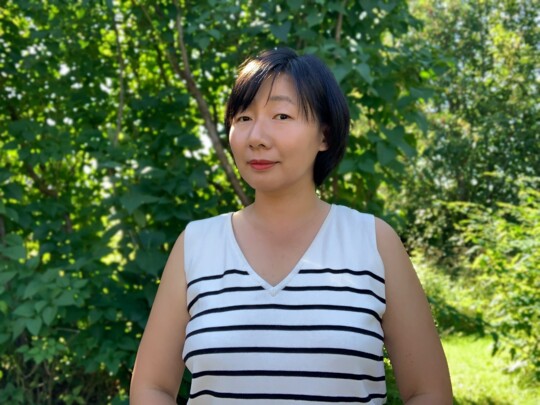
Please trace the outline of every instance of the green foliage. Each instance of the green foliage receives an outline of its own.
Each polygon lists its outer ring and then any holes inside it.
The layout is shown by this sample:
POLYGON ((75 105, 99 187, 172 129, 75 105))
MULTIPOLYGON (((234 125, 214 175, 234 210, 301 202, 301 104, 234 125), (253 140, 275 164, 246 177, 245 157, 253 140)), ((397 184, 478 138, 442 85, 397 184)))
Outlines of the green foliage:
POLYGON ((521 186, 519 206, 501 202, 496 209, 474 204, 451 205, 465 213, 466 217, 459 225, 461 243, 469 248, 462 260, 468 265, 469 273, 461 276, 477 290, 476 301, 479 309, 488 323, 495 339, 494 352, 502 348, 509 352, 514 361, 513 368, 522 368, 536 376, 540 381, 540 348, 538 342, 540 331, 540 297, 538 293, 540 286, 540 194, 539 190, 540 178, 522 180, 517 183, 521 186))
POLYGON ((66 1, 6 0, 0 9, 0 276, 0 403, 54 403, 121 403, 126 400, 131 367, 168 252, 188 221, 240 208, 240 191, 231 189, 230 156, 219 157, 218 148, 227 144, 221 121, 226 97, 240 61, 262 49, 283 45, 316 54, 329 63, 348 96, 355 121, 349 154, 322 193, 328 199, 382 212, 381 188, 385 184, 395 183, 403 173, 403 160, 414 154, 413 126, 424 123, 417 103, 429 95, 424 83, 431 70, 432 55, 419 44, 407 45, 402 39, 409 29, 420 23, 409 14, 405 1, 317 1, 307 7, 304 2, 228 1, 66 1))
POLYGON ((407 224, 415 224, 407 233, 409 244, 425 252, 434 261, 446 261, 446 266, 452 266, 456 247, 451 244, 452 236, 459 232, 454 226, 461 218, 460 213, 448 209, 445 203, 451 201, 471 202, 494 207, 500 202, 517 203, 519 190, 515 180, 521 176, 540 176, 540 113, 537 98, 540 30, 538 24, 538 7, 530 0, 444 1, 418 0, 412 2, 414 13, 425 21, 424 30, 413 36, 417 40, 425 40, 433 49, 445 55, 449 69, 443 74, 429 78, 436 91, 433 98, 426 106, 429 124, 428 136, 420 140, 419 156, 406 181, 403 195, 396 197, 407 224))
POLYGON ((540 286, 540 205, 539 178, 523 178, 518 183, 520 188, 518 204, 499 203, 495 208, 472 203, 448 203, 448 210, 457 210, 464 219, 458 224, 459 234, 453 244, 460 247, 453 259, 460 264, 461 271, 457 275, 443 271, 447 268, 434 268, 421 256, 415 258, 420 277, 430 301, 439 332, 443 334, 482 336, 489 335, 493 338, 493 354, 498 353, 508 361, 506 367, 507 371, 519 371, 537 380, 540 376, 539 349, 537 337, 540 332, 540 297, 538 293, 540 286))

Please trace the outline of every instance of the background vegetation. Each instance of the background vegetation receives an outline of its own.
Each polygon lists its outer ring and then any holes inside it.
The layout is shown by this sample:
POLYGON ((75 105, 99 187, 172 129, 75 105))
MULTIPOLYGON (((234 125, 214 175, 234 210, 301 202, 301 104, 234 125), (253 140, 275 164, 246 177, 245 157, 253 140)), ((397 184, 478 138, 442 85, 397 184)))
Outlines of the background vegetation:
MULTIPOLYGON (((533 387, 539 380, 538 345, 540 209, 539 205, 540 145, 538 88, 539 12, 532 0, 413 0, 303 1, 134 0, 70 1, 6 0, 0 11, 0 403, 125 403, 134 356, 169 248, 188 221, 234 210, 249 202, 252 194, 238 178, 231 161, 221 120, 225 101, 240 61, 260 50, 285 44, 303 53, 315 53, 328 63, 347 95, 354 120, 348 155, 320 192, 325 199, 383 216, 397 227, 415 256, 441 332, 455 340, 463 336, 489 336, 500 361, 497 366, 518 376, 520 387, 533 387)), ((515 403, 497 392, 480 397, 457 397, 461 403, 515 403)))

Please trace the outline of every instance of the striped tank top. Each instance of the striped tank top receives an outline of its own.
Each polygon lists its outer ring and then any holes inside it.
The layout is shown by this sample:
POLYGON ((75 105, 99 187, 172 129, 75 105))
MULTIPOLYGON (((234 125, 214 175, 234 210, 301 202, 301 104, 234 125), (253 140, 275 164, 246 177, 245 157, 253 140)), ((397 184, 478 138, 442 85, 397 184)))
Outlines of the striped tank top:
POLYGON ((384 371, 382 317, 385 310, 384 267, 377 250, 374 217, 343 206, 333 205, 314 240, 292 271, 276 286, 270 285, 250 267, 235 238, 232 226, 232 213, 192 222, 185 229, 185 269, 187 280, 187 303, 190 319, 187 325, 183 356, 186 366, 193 373, 189 404, 240 404, 252 401, 257 404, 274 404, 385 403, 386 388, 384 371))

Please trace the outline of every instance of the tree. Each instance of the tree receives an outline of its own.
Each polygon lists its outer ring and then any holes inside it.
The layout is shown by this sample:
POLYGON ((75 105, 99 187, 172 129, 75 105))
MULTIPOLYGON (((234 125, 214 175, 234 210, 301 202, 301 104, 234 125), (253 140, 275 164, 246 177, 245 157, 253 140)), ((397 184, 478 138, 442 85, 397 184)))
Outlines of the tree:
POLYGON ((330 200, 346 202, 353 207, 383 210, 378 188, 396 181, 403 171, 402 158, 414 154, 413 126, 423 122, 416 103, 423 94, 423 71, 429 69, 431 55, 420 46, 408 47, 400 38, 419 22, 410 15, 404 0, 370 1, 314 1, 309 6, 297 0, 279 2, 110 0, 66 2, 59 0, 8 0, 0 10, 0 148, 0 402, 34 403, 48 397, 50 403, 105 403, 124 399, 136 350, 169 248, 188 221, 237 209, 248 202, 251 192, 236 178, 221 121, 226 97, 235 76, 236 66, 247 56, 266 48, 290 44, 301 52, 314 52, 329 63, 348 96, 355 122, 349 155, 321 193, 330 200))
POLYGON ((419 141, 419 153, 401 193, 394 198, 411 228, 408 234, 409 245, 452 277, 454 292, 464 290, 464 296, 470 297, 468 304, 454 303, 465 312, 480 314, 483 327, 495 337, 495 349, 502 347, 518 362, 511 368, 526 370, 538 378, 536 330, 538 300, 533 286, 538 276, 538 268, 535 242, 540 214, 535 198, 540 172, 540 119, 538 97, 538 71, 540 30, 538 26, 539 9, 531 0, 440 1, 420 0, 413 3, 414 13, 424 20, 424 30, 413 35, 412 40, 424 42, 447 58, 448 72, 430 79, 435 90, 434 98, 424 106, 428 116, 428 135, 419 141))
POLYGON ((540 138, 538 92, 538 44, 540 37, 538 25, 539 11, 534 2, 527 0, 440 1, 422 0, 413 3, 415 12, 425 23, 424 30, 415 36, 415 40, 428 42, 434 53, 439 52, 447 57, 449 69, 444 75, 435 76, 431 81, 435 91, 433 100, 424 107, 429 117, 429 131, 419 147, 421 154, 411 171, 405 194, 401 196, 400 208, 408 213, 407 223, 416 225, 409 235, 410 245, 429 250, 434 258, 454 255, 451 239, 457 233, 454 224, 460 221, 461 215, 446 209, 445 201, 465 201, 495 207, 500 202, 517 204, 519 200, 518 179, 523 176, 538 176, 540 172, 540 138))

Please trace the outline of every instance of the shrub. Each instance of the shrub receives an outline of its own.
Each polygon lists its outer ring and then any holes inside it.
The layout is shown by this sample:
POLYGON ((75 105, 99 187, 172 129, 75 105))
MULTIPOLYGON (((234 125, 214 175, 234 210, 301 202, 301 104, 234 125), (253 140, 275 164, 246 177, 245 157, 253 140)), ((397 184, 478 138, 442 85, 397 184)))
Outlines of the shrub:
POLYGON ((540 192, 538 188, 540 178, 524 178, 519 181, 520 191, 520 204, 499 203, 495 208, 488 208, 479 204, 465 203, 451 203, 451 207, 464 213, 466 218, 458 224, 459 235, 457 243, 466 248, 465 253, 460 259, 469 271, 461 273, 462 282, 474 286, 474 296, 491 333, 495 340, 494 352, 501 350, 508 352, 514 361, 509 369, 521 369, 532 373, 536 379, 540 379, 540 352, 537 338, 540 334, 539 321, 540 296, 538 292, 540 285, 540 192))

